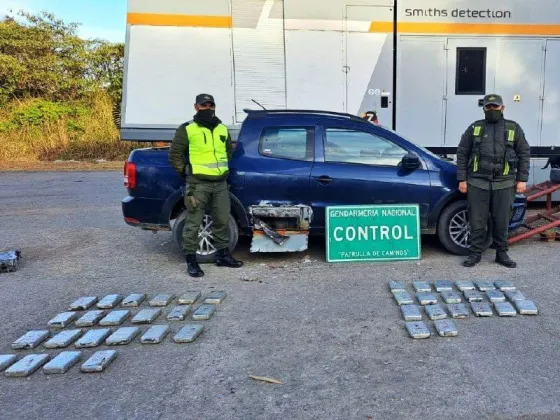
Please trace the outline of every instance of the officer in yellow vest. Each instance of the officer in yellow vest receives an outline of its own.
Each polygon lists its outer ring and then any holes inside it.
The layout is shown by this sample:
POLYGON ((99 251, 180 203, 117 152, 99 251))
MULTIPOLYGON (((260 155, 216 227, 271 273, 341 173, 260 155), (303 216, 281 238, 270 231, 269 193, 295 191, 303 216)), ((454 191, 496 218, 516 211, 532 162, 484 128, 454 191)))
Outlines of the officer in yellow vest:
POLYGON ((463 134, 457 152, 457 176, 460 191, 467 194, 471 232, 471 240, 470 255, 462 264, 467 267, 471 267, 479 263, 487 241, 487 225, 489 215, 492 222, 492 234, 496 251, 496 263, 513 269, 517 265, 508 255, 508 228, 516 192, 521 193, 525 192, 529 174, 530 156, 530 147, 519 124, 514 121, 505 119, 503 115, 505 109, 502 98, 496 94, 485 95, 482 104, 486 119, 476 121, 469 126, 463 134))
POLYGON ((183 244, 189 275, 193 277, 202 277, 204 274, 197 261, 196 253, 199 241, 199 229, 203 221, 205 210, 209 209, 212 220, 211 230, 216 250, 216 265, 235 268, 241 267, 243 263, 234 259, 229 252, 229 233, 230 199, 227 178, 229 174, 229 163, 233 150, 230 133, 227 128, 215 114, 216 105, 213 97, 208 94, 201 94, 196 97, 195 109, 197 112, 192 121, 182 124, 176 131, 170 150, 169 157, 170 163, 187 184, 184 200, 187 211, 183 234, 183 244))

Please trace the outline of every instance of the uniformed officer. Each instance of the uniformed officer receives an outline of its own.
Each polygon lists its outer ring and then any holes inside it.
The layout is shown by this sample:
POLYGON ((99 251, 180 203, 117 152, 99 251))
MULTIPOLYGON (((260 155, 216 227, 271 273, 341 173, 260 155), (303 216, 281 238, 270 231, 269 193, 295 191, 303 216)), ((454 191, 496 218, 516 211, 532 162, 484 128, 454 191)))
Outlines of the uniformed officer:
POLYGON ((216 265, 237 268, 244 264, 234 259, 229 252, 229 231, 230 199, 227 178, 229 174, 229 162, 233 150, 230 133, 227 128, 215 114, 216 105, 213 97, 208 94, 201 94, 196 97, 195 109, 197 112, 192 121, 186 122, 177 128, 170 150, 169 159, 176 172, 188 183, 184 199, 187 212, 183 233, 183 244, 189 275, 193 277, 202 277, 204 273, 197 262, 196 252, 198 243, 198 234, 206 209, 210 209, 212 220, 212 234, 215 242, 216 254, 216 265))
POLYGON ((496 262, 508 268, 515 268, 516 264, 508 255, 508 228, 516 192, 524 193, 529 174, 530 156, 530 147, 519 124, 514 121, 505 119, 503 114, 505 109, 501 96, 492 93, 483 98, 483 107, 485 119, 476 121, 470 125, 462 135, 457 152, 457 176, 460 191, 467 194, 471 232, 471 240, 470 255, 462 264, 469 268, 480 262, 487 238, 487 222, 490 215, 492 223, 492 234, 496 251, 496 262))

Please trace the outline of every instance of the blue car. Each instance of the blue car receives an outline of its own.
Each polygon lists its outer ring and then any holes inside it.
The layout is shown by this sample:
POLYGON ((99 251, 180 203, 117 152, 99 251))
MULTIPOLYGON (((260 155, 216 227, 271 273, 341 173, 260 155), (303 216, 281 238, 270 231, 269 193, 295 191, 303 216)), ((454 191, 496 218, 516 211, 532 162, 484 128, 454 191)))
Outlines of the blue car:
MULTIPOLYGON (((453 254, 462 255, 468 253, 470 232, 466 196, 458 191, 455 165, 389 129, 348 114, 322 111, 290 110, 246 110, 247 115, 238 134, 234 154, 230 162, 230 175, 229 179, 232 208, 230 220, 230 250, 235 248, 240 234, 253 235, 255 220, 251 209, 263 205, 274 207, 306 206, 311 209, 313 216, 308 227, 311 235, 322 235, 325 231, 325 209, 329 206, 375 204, 419 204, 422 234, 436 235, 444 248, 453 254)), ((186 214, 183 202, 184 185, 182 180, 173 170, 168 161, 168 148, 146 148, 133 151, 125 165, 125 182, 129 195, 123 199, 122 206, 125 221, 130 225, 154 231, 171 230, 177 245, 181 246, 183 225, 186 214)), ((211 218, 208 214, 201 229, 198 257, 201 262, 212 261, 214 252, 211 234, 211 218)), ((526 199, 524 195, 517 195, 509 229, 517 229, 523 222, 526 210, 526 199)))

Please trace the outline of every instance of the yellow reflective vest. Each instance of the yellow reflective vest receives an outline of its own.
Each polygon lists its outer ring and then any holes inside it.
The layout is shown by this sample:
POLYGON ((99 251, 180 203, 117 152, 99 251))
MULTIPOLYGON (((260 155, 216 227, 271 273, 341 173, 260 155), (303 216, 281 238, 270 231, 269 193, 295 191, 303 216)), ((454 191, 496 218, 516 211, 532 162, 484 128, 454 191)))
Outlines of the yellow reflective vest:
POLYGON ((229 170, 226 143, 229 134, 226 126, 222 124, 218 124, 213 131, 194 122, 186 126, 187 135, 189 147, 189 159, 192 170, 192 175, 199 175, 220 177, 229 170))

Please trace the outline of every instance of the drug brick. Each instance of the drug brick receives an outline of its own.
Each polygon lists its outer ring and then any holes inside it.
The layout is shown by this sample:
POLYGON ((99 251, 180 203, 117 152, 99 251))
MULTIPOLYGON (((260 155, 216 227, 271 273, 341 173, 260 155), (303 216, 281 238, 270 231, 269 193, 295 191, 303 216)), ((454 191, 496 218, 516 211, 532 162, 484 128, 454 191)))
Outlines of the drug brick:
POLYGON ((59 314, 52 319, 48 322, 48 326, 52 328, 64 328, 80 316, 76 311, 69 311, 65 312, 59 314))
POLYGON ((146 344, 156 344, 161 343, 166 336, 170 330, 169 325, 155 325, 150 327, 146 333, 140 338, 140 342, 146 344))
POLYGON ((27 355, 17 362, 9 367, 5 372, 5 375, 9 377, 25 377, 30 375, 33 373, 48 361, 51 357, 47 354, 31 354, 27 355))
POLYGON ((122 299, 122 295, 118 294, 111 294, 106 296, 97 303, 97 307, 100 309, 111 309, 115 307, 122 299))
POLYGON ((170 321, 181 321, 185 320, 187 316, 190 312, 191 310, 191 306, 189 305, 179 305, 174 307, 172 311, 171 310, 166 318, 170 321))
POLYGON ((80 361, 82 352, 80 351, 63 351, 43 367, 43 374, 64 374, 80 361))
POLYGON ((121 305, 124 307, 139 307, 141 304, 146 298, 146 294, 136 293, 128 295, 124 300, 123 300, 121 305))
POLYGON ((96 296, 89 296, 85 297, 81 297, 76 300, 69 306, 68 310, 71 311, 82 311, 87 310, 93 306, 97 301, 98 300, 96 296))
POLYGON ((103 372, 113 361, 117 356, 117 350, 104 350, 94 353, 80 368, 81 372, 88 373, 94 373, 103 372))
POLYGON ((32 349, 38 346, 50 336, 50 330, 34 330, 28 332, 21 337, 17 340, 11 345, 12 348, 18 350, 28 349, 32 349))
POLYGON ((74 329, 72 330, 66 330, 59 333, 53 337, 44 344, 45 348, 51 349, 62 348, 66 347, 78 339, 82 335, 82 331, 79 329, 74 329))

